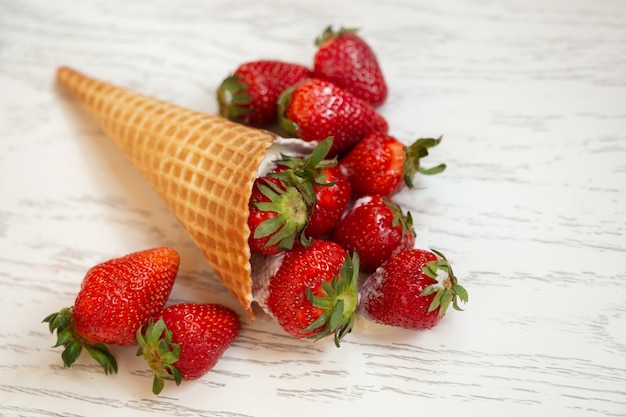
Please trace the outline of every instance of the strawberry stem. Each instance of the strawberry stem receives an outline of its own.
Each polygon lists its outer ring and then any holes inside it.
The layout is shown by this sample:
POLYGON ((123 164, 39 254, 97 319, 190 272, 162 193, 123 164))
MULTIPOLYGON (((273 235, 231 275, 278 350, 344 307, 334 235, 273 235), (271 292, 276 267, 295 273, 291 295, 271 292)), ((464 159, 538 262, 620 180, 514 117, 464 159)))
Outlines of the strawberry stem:
POLYGON ((297 85, 288 88, 280 94, 277 103, 277 114, 278 124, 281 129, 285 132, 285 136, 294 137, 298 137, 299 130, 299 126, 294 122, 287 117, 286 113, 291 101, 293 93, 297 87, 297 85))
POLYGON ((429 153, 428 149, 438 145, 442 139, 442 135, 438 138, 420 138, 407 147, 405 147, 406 158, 404 164, 404 178, 405 182, 409 188, 413 188, 413 179, 418 171, 419 172, 424 175, 432 175, 440 173, 444 171, 447 165, 441 164, 427 169, 420 167, 420 160, 428 155, 429 153))
POLYGON ((254 238, 258 239, 271 236, 267 243, 268 247, 277 243, 280 250, 291 250, 297 238, 299 242, 306 246, 310 244, 310 239, 307 239, 303 232, 309 220, 309 209, 300 192, 294 187, 290 187, 282 188, 272 182, 266 180, 264 184, 259 183, 258 187, 262 194, 270 200, 269 202, 253 202, 252 204, 258 209, 262 211, 268 211, 277 213, 277 215, 266 220, 259 224, 254 231, 254 238))
POLYGON ((139 346, 137 356, 143 356, 149 366, 154 373, 152 392, 157 395, 163 390, 165 380, 171 380, 175 381, 176 385, 180 385, 182 378, 181 374, 174 364, 177 362, 180 356, 180 345, 172 342, 172 332, 166 328, 165 320, 161 319, 156 322, 151 318, 146 326, 139 328, 136 335, 137 343, 139 346))
POLYGON ((61 355, 65 367, 69 368, 78 358, 84 349, 93 359, 100 364, 106 374, 113 373, 117 373, 118 369, 117 363, 115 358, 110 352, 106 345, 102 343, 91 343, 84 339, 77 331, 74 324, 73 313, 71 308, 62 308, 59 312, 48 315, 42 322, 49 324, 49 329, 51 334, 57 333, 57 339, 54 348, 59 347, 63 345, 64 349, 61 355))
POLYGON ((244 124, 248 124, 249 118, 249 114, 253 111, 250 106, 251 98, 248 92, 248 87, 246 83, 242 81, 239 73, 225 78, 217 90, 217 99, 219 107, 219 114, 232 121, 244 124))
POLYGON ((337 37, 345 33, 355 33, 359 30, 355 28, 345 28, 341 27, 338 31, 333 30, 332 25, 327 26, 321 35, 316 38, 314 44, 319 47, 329 40, 337 37))
POLYGON ((468 302, 468 294, 465 288, 458 284, 457 279, 454 275, 451 265, 443 254, 437 250, 431 249, 440 259, 426 263, 422 269, 425 274, 438 282, 428 286, 421 292, 420 296, 426 296, 436 294, 428 308, 429 313, 439 308, 438 316, 442 317, 452 302, 454 310, 462 311, 458 304, 459 300, 465 303, 468 302))
POLYGON ((306 291, 307 298, 313 306, 320 308, 324 310, 318 319, 302 330, 303 333, 315 331, 310 337, 319 340, 333 333, 335 346, 340 348, 340 343, 347 334, 351 332, 354 324, 354 316, 358 303, 357 285, 359 274, 359 255, 355 251, 352 258, 347 254, 343 265, 339 273, 331 282, 324 280, 321 284, 325 296, 315 296, 309 286, 306 291))
POLYGON ((337 158, 325 159, 332 146, 334 137, 330 136, 317 144, 308 156, 304 157, 290 157, 285 155, 281 155, 282 159, 274 161, 275 165, 286 168, 286 169, 270 173, 269 175, 297 188, 303 196, 309 208, 314 207, 317 203, 314 189, 314 185, 331 186, 335 184, 334 180, 328 183, 323 170, 333 167, 337 164, 337 158))
POLYGON ((392 222, 392 227, 396 227, 399 223, 401 226, 401 232, 403 236, 407 233, 411 233, 413 236, 417 236, 413 224, 412 214, 408 211, 404 214, 400 206, 392 201, 388 197, 383 197, 382 201, 390 210, 394 216, 392 222))

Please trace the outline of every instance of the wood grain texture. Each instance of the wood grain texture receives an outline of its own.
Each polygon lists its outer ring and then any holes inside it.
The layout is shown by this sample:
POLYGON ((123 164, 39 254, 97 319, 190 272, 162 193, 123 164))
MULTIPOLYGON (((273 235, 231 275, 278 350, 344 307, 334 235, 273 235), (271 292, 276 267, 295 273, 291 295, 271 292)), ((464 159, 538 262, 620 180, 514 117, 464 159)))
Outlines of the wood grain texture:
POLYGON ((0 315, 0 416, 256 416, 387 413, 392 405, 409 417, 417 414, 509 416, 626 416, 626 21, 626 4, 620 0, 488 1, 322 1, 307 3, 282 0, 228 2, 191 0, 167 2, 0 0, 0 315), (220 81, 241 62, 268 57, 310 65, 315 50, 312 41, 327 24, 358 26, 377 53, 390 87, 389 101, 381 109, 395 135, 406 143, 419 136, 444 135, 443 143, 430 154, 428 163, 447 162, 448 170, 440 176, 418 178, 418 190, 402 192, 396 199, 414 214, 419 246, 444 250, 471 296, 464 313, 452 312, 434 330, 422 332, 369 328, 362 322, 338 350, 330 341, 314 343, 291 339, 269 319, 245 324, 240 337, 214 369, 202 379, 166 389, 158 398, 150 393, 151 377, 132 349, 115 348, 121 373, 105 377, 87 357, 65 370, 42 317, 72 303, 85 270, 97 262, 143 248, 167 244, 182 253, 181 271, 171 301, 218 301, 238 309, 178 224, 135 170, 69 96, 53 84, 56 67, 69 64, 86 73, 192 109, 216 113, 215 90, 220 81))

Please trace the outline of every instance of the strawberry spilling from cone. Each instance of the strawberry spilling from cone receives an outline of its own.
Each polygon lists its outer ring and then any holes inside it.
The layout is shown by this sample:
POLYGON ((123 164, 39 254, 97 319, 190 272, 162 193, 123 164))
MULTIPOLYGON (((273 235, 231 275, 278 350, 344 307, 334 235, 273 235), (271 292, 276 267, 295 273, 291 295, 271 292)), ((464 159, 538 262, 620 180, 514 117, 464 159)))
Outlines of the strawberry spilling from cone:
MULTIPOLYGON (((389 134, 389 125, 379 110, 389 96, 388 88, 375 53, 355 29, 328 27, 316 41, 317 50, 311 66, 273 60, 244 62, 217 87, 219 115, 211 115, 180 107, 88 76, 68 67, 59 68, 56 79, 87 111, 141 173, 198 247, 200 252, 252 321, 260 314, 270 315, 289 336, 317 340, 331 338, 337 347, 353 331, 356 316, 381 325, 416 330, 432 329, 445 315, 449 306, 461 311, 460 304, 468 301, 467 291, 459 283, 446 256, 438 250, 415 248, 416 232, 411 214, 393 200, 400 190, 413 190, 416 174, 431 175, 445 171, 445 164, 425 168, 421 162, 443 138, 418 138, 408 145, 389 134)), ((117 363, 107 346, 138 346, 138 353, 154 373, 152 392, 159 394, 169 379, 177 383, 198 378, 214 367, 242 330, 239 315, 223 305, 188 302, 166 305, 178 271, 179 256, 173 249, 155 247, 103 262, 86 272, 74 304, 44 318, 51 332, 56 333, 65 366, 70 367, 85 351, 108 373, 117 373, 117 363)))

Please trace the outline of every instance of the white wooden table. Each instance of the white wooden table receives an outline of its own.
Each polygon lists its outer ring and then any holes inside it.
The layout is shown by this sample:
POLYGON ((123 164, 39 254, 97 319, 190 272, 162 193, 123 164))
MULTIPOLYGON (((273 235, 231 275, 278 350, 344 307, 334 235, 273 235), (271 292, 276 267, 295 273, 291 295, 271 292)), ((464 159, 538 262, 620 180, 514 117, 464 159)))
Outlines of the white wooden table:
POLYGON ((379 414, 465 416, 626 416, 626 3, 621 0, 442 1, 242 1, 0 0, 0 401, 0 416, 250 416, 375 415, 379 414), (391 125, 391 133, 407 142, 421 136, 445 135, 442 144, 432 151, 429 163, 447 162, 448 170, 440 176, 418 179, 419 190, 404 193, 397 198, 415 216, 418 246, 444 250, 471 297, 463 313, 451 311, 437 328, 424 332, 393 330, 371 334, 356 329, 337 350, 331 341, 316 343, 289 338, 270 319, 245 324, 240 336, 214 369, 199 381, 167 386, 159 397, 150 394, 151 376, 133 348, 114 348, 121 371, 106 377, 87 356, 65 370, 43 319, 48 314, 72 303, 86 269, 98 262, 151 246, 168 245, 182 253, 181 274, 172 293, 172 301, 217 301, 242 311, 214 276, 187 236, 147 184, 75 102, 54 85, 55 69, 68 64, 90 75, 197 110, 216 113, 215 90, 220 81, 241 62, 269 57, 310 65, 315 50, 313 39, 329 24, 359 27, 378 55, 390 87, 389 101, 380 109, 391 125))

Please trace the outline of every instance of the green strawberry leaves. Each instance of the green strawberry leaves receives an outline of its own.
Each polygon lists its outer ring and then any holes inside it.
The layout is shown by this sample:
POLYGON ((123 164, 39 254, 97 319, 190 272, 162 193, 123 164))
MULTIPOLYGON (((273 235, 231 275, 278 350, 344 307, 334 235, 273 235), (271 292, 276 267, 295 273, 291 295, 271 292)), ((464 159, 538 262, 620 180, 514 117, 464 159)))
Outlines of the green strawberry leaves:
POLYGON ((314 45, 319 47, 327 41, 333 38, 339 37, 341 35, 345 33, 355 33, 359 30, 355 28, 346 28, 340 27, 338 31, 333 30, 332 25, 327 26, 321 35, 316 38, 314 42, 314 45))
POLYGON ((118 369, 116 360, 104 343, 100 343, 90 344, 78 335, 74 328, 72 311, 71 308, 62 308, 59 312, 48 315, 42 322, 48 323, 50 332, 52 335, 56 330, 57 338, 56 344, 52 347, 58 347, 63 346, 62 359, 65 367, 70 367, 78 358, 84 349, 93 359, 100 364, 106 374, 113 373, 117 373, 118 369))
POLYGON ((459 300, 465 303, 468 301, 468 294, 465 288, 458 284, 456 278, 453 273, 451 266, 445 257, 441 252, 431 249, 440 259, 426 263, 422 269, 425 275, 437 281, 437 282, 428 286, 421 292, 420 296, 427 296, 432 294, 436 294, 428 308, 429 313, 439 308, 439 315, 441 318, 452 303, 454 310, 462 311, 458 304, 459 300))
POLYGON ((277 215, 266 220, 261 223, 255 228, 253 236, 257 239, 263 238, 272 235, 266 244, 269 246, 278 244, 278 248, 282 250, 287 250, 292 248, 297 237, 300 242, 306 246, 310 245, 310 240, 302 233, 308 223, 309 218, 307 205, 299 191, 294 187, 281 188, 276 184, 270 181, 265 181, 265 184, 259 184, 258 187, 262 194, 270 200, 269 202, 251 202, 255 207, 262 211, 269 211, 277 213, 277 215))
POLYGON ((316 203, 316 197, 313 185, 332 186, 335 182, 327 182, 326 176, 324 170, 332 167, 337 164, 337 158, 325 159, 332 146, 333 140, 332 136, 322 141, 317 144, 310 154, 305 157, 290 157, 285 155, 281 155, 281 159, 274 161, 275 164, 286 169, 270 173, 269 176, 279 179, 288 185, 292 185, 300 191, 309 207, 314 207, 316 203))
POLYGON ((254 230, 253 235, 254 239, 261 239, 269 236, 266 246, 278 245, 278 250, 291 250, 296 240, 306 247, 313 241, 303 233, 309 222, 311 214, 317 203, 317 198, 314 185, 331 186, 336 183, 327 179, 323 171, 338 164, 336 159, 325 159, 332 146, 333 138, 329 137, 316 145, 310 154, 305 157, 289 157, 281 154, 281 159, 273 161, 280 169, 270 172, 263 183, 259 182, 258 189, 269 201, 252 201, 252 205, 259 210, 278 213, 277 215, 269 218, 258 225, 254 230), (275 183, 269 179, 276 179, 275 183))
POLYGON ((232 121, 240 123, 247 124, 249 115, 253 110, 250 106, 251 102, 251 98, 248 92, 248 85, 242 81, 240 75, 236 74, 225 79, 217 90, 217 98, 220 114, 232 121))
POLYGON ((166 328, 165 320, 161 319, 156 322, 151 318, 146 327, 138 329, 136 336, 139 348, 136 356, 143 356, 147 363, 154 373, 153 385, 152 389, 154 394, 158 395, 163 389, 165 380, 171 380, 175 381, 176 385, 180 385, 182 381, 182 376, 178 368, 174 365, 178 360, 180 356, 180 345, 172 342, 172 332, 166 328))
POLYGON ((316 340, 321 339, 333 333, 335 346, 340 347, 340 343, 345 336, 350 333, 353 327, 358 300, 357 284, 359 275, 359 255, 355 251, 352 257, 347 254, 343 265, 338 275, 330 282, 324 280, 321 284, 324 295, 315 296, 310 287, 306 289, 306 296, 313 306, 320 308, 324 310, 320 317, 301 331, 305 333, 320 329, 322 330, 310 336, 316 340))
POLYGON ((416 233, 414 229, 412 216, 410 212, 404 214, 400 206, 389 199, 390 198, 385 197, 382 200, 385 205, 387 206, 394 216, 392 222, 392 227, 397 227, 400 223, 402 231, 402 235, 405 235, 407 233, 411 233, 415 237, 416 233))
POLYGON ((428 149, 438 145, 442 139, 442 135, 438 138, 422 138, 418 139, 409 146, 405 147, 406 159, 404 165, 404 178, 405 182, 409 188, 413 188, 413 179, 418 171, 419 172, 424 175, 432 175, 440 173, 444 171, 447 165, 441 164, 427 169, 420 167, 420 160, 428 155, 429 153, 428 149))
POLYGON ((294 137, 298 137, 299 128, 298 124, 288 118, 286 114, 288 108, 291 102, 292 97, 293 93, 297 87, 297 85, 288 88, 282 92, 279 96, 277 106, 277 115, 279 127, 284 131, 286 136, 294 137))

